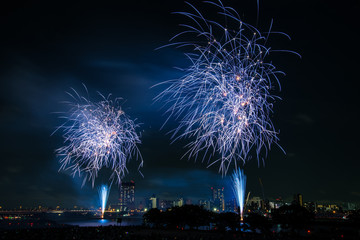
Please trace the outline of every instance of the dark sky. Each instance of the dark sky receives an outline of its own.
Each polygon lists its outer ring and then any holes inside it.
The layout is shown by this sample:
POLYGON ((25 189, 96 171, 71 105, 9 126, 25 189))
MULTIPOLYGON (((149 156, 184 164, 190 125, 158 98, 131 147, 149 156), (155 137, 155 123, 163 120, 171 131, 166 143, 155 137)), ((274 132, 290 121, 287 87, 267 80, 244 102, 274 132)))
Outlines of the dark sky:
MULTIPOLYGON (((72 87, 82 92, 82 83, 87 85, 91 97, 96 98, 96 91, 127 99, 124 107, 129 115, 141 122, 142 139, 143 143, 140 147, 145 163, 142 170, 144 178, 136 171, 137 161, 130 162, 130 172, 124 180, 135 179, 138 200, 153 194, 170 199, 183 196, 195 200, 209 198, 211 186, 225 186, 228 199, 232 196, 227 176, 223 178, 217 171, 218 166, 207 168, 207 164, 181 158, 186 140, 171 145, 168 133, 176 124, 172 121, 161 131, 160 127, 166 118, 159 104, 152 104, 152 100, 163 88, 149 88, 155 84, 181 76, 181 72, 173 67, 186 67, 189 63, 179 49, 169 48, 155 51, 154 49, 168 43, 170 37, 182 30, 178 24, 183 22, 183 18, 170 12, 189 10, 183 1, 167 0, 155 1, 126 1, 78 1, 74 2, 35 1, 15 2, 8 6, 1 6, 0 31, 0 129, 1 135, 0 206, 6 207, 46 205, 55 206, 96 205, 97 197, 96 188, 92 189, 90 183, 81 189, 81 180, 63 172, 58 172, 59 164, 53 151, 62 145, 61 134, 50 135, 61 122, 53 112, 65 111, 67 107, 60 102, 69 99, 65 92, 72 87)), ((248 178, 247 190, 254 196, 261 196, 260 177, 263 181, 265 197, 290 199, 294 193, 303 193, 305 202, 325 200, 351 202, 360 202, 360 185, 358 145, 358 78, 359 50, 358 23, 359 1, 344 1, 340 2, 322 1, 281 0, 277 1, 260 1, 260 14, 258 28, 263 31, 268 30, 270 19, 274 19, 273 30, 285 32, 291 36, 291 41, 275 38, 270 44, 276 49, 288 49, 296 51, 302 55, 302 59, 290 54, 278 53, 271 56, 278 69, 286 72, 286 76, 281 78, 282 91, 277 94, 284 100, 276 102, 272 118, 276 128, 280 130, 280 143, 286 152, 285 156, 275 145, 266 159, 266 166, 258 167, 256 159, 252 159, 244 168, 248 178)), ((224 0, 224 4, 234 7, 248 24, 256 24, 256 0, 224 0)), ((114 185, 110 200, 115 202, 117 191, 114 185)), ((107 181, 100 177, 95 184, 107 181)), ((201 8, 200 1, 194 1, 195 5, 201 8)))

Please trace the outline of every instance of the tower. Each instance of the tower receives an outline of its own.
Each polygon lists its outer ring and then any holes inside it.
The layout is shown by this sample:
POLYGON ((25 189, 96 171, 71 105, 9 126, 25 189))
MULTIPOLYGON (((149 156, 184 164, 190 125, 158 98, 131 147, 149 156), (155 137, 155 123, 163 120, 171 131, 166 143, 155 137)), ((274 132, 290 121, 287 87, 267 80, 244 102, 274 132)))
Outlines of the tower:
POLYGON ((211 187, 212 193, 212 197, 213 207, 220 211, 225 211, 224 191, 224 187, 220 188, 217 188, 211 187))
POLYGON ((302 194, 295 194, 294 197, 294 201, 293 201, 294 203, 303 207, 304 206, 303 202, 303 198, 302 194))
POLYGON ((158 200, 155 195, 155 193, 153 196, 149 198, 149 208, 157 208, 157 207, 158 203, 157 205, 158 200))
POLYGON ((302 194, 297 194, 297 200, 300 206, 303 207, 304 206, 303 202, 303 198, 302 194))
POLYGON ((127 212, 135 209, 135 182, 133 181, 129 181, 131 182, 122 182, 120 187, 119 202, 119 209, 122 213, 122 211, 127 211, 127 212))

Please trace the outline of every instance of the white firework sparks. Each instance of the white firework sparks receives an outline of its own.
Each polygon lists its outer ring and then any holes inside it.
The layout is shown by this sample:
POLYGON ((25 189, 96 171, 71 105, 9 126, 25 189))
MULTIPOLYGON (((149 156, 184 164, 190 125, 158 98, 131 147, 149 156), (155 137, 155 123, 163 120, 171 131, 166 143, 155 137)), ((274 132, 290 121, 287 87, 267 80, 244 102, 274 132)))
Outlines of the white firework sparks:
POLYGON ((194 13, 179 12, 192 21, 193 25, 182 24, 187 29, 175 36, 172 40, 182 37, 192 37, 190 41, 178 41, 165 46, 173 45, 190 49, 191 53, 185 54, 191 61, 191 66, 184 70, 185 74, 182 78, 161 83, 162 84, 170 84, 155 100, 164 101, 169 117, 180 119, 178 127, 174 130, 172 136, 174 141, 180 138, 188 138, 192 140, 188 145, 187 155, 196 159, 203 153, 203 160, 208 157, 210 165, 220 161, 219 171, 226 174, 232 161, 237 168, 238 162, 245 163, 249 156, 249 152, 254 149, 258 157, 263 150, 267 153, 272 143, 278 143, 277 133, 269 116, 272 112, 273 104, 278 97, 272 94, 273 89, 281 89, 277 75, 283 73, 275 70, 275 66, 266 59, 272 50, 265 45, 270 32, 264 36, 254 27, 243 22, 235 10, 224 6, 219 2, 206 2, 219 9, 219 14, 226 20, 224 25, 207 19, 194 7, 188 3, 193 8, 194 13), (210 159, 216 154, 220 154, 221 157, 215 160, 210 159))
POLYGON ((84 174, 84 184, 86 180, 92 180, 93 185, 98 173, 103 167, 110 168, 113 172, 111 178, 115 178, 119 184, 122 178, 127 172, 126 164, 132 158, 141 159, 139 167, 142 167, 143 161, 137 145, 141 143, 140 138, 135 129, 140 126, 134 122, 121 108, 121 98, 116 98, 111 101, 111 95, 105 97, 99 93, 102 98, 100 102, 92 102, 86 98, 80 95, 74 90, 74 95, 70 94, 75 102, 67 102, 70 107, 69 112, 62 117, 66 120, 64 124, 57 129, 62 131, 65 145, 55 150, 60 159, 61 166, 60 170, 70 170, 73 176, 78 173, 79 175, 84 174))
POLYGON ((240 168, 236 171, 235 169, 232 176, 233 190, 237 204, 240 210, 240 218, 242 222, 243 220, 243 215, 245 203, 246 183, 246 176, 243 171, 240 168))

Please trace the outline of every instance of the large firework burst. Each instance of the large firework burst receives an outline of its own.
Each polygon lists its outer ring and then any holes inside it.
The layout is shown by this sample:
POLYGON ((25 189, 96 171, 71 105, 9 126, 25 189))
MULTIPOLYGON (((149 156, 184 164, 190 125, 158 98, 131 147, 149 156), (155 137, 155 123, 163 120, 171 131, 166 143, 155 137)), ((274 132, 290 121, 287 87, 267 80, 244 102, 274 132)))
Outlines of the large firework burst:
POLYGON ((121 105, 122 99, 119 98, 111 99, 111 95, 105 97, 99 93, 101 97, 101 101, 97 102, 93 102, 82 96, 81 96, 73 89, 73 94, 69 93, 73 100, 72 102, 67 102, 71 109, 63 117, 66 122, 57 129, 62 131, 65 145, 55 150, 57 154, 60 157, 61 169, 70 170, 74 176, 77 173, 84 176, 84 182, 91 179, 93 184, 95 179, 98 175, 99 170, 104 167, 109 168, 113 171, 111 178, 115 178, 119 184, 127 171, 126 165, 129 160, 134 157, 141 160, 139 168, 143 165, 142 158, 137 145, 141 143, 140 138, 136 131, 138 125, 122 110, 121 105))
POLYGON ((220 171, 225 175, 232 161, 236 166, 238 161, 245 163, 252 149, 256 152, 258 159, 261 151, 267 152, 272 143, 278 143, 277 133, 270 118, 274 101, 278 97, 272 94, 273 89, 281 89, 277 75, 283 73, 276 70, 274 65, 266 59, 272 50, 266 46, 270 31, 263 35, 254 27, 243 22, 235 10, 224 6, 219 2, 206 2, 217 9, 224 24, 206 18, 195 7, 188 3, 194 13, 178 12, 190 20, 191 24, 182 24, 186 29, 171 39, 172 43, 165 46, 173 45, 191 50, 185 55, 191 60, 191 65, 184 70, 184 76, 179 79, 164 82, 170 85, 155 99, 164 101, 166 106, 169 117, 174 117, 179 120, 179 126, 172 132, 174 141, 180 138, 190 138, 187 155, 196 159, 203 153, 203 159, 208 157, 210 165, 220 161, 220 171), (211 160, 216 153, 221 155, 217 160, 211 160), (185 38, 184 42, 178 39, 185 38))

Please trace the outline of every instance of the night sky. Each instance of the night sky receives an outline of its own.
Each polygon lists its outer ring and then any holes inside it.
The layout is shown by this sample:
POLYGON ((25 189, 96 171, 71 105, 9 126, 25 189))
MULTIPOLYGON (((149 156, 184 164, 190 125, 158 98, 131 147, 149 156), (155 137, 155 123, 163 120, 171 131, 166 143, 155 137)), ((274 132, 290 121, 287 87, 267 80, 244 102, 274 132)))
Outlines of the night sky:
MULTIPOLYGON (((176 0, 146 1, 135 0, 125 3, 121 1, 81 1, 71 2, 35 1, 17 2, 12 5, 0 7, 0 92, 0 130, 1 134, 0 205, 6 208, 41 205, 70 207, 74 205, 90 206, 97 204, 97 190, 92 188, 90 182, 81 188, 81 178, 72 178, 68 172, 58 172, 59 166, 54 150, 61 146, 63 140, 60 133, 51 134, 62 122, 54 112, 66 111, 67 107, 61 101, 70 100, 66 92, 72 87, 84 94, 83 82, 87 87, 91 98, 98 99, 96 91, 126 99, 123 109, 141 124, 142 143, 139 147, 144 159, 143 177, 136 171, 139 162, 133 161, 129 163, 129 173, 124 180, 134 179, 136 183, 136 196, 139 201, 154 194, 161 198, 170 199, 182 197, 196 200, 210 198, 210 186, 225 186, 227 199, 231 198, 231 192, 227 177, 223 177, 218 171, 218 165, 207 168, 207 164, 182 157, 187 139, 170 145, 170 136, 166 133, 176 126, 176 121, 170 121, 163 129, 159 130, 166 119, 159 103, 153 103, 153 99, 164 87, 150 87, 163 81, 180 77, 182 72, 173 67, 185 67, 190 64, 180 49, 171 48, 155 49, 166 44, 172 36, 183 29, 178 25, 184 22, 184 18, 170 13, 177 11, 190 10, 183 1, 176 0)), ((267 32, 271 19, 274 19, 273 30, 288 33, 292 39, 274 38, 270 43, 274 49, 289 49, 302 54, 302 60, 293 54, 279 53, 270 54, 275 66, 287 74, 281 78, 282 91, 277 93, 283 101, 276 101, 272 118, 275 128, 280 130, 280 144, 286 152, 286 156, 274 145, 263 166, 258 166, 257 159, 253 158, 244 166, 248 179, 247 189, 254 196, 262 196, 259 178, 263 181, 265 197, 271 199, 279 197, 290 200, 295 193, 302 193, 305 201, 328 201, 360 202, 359 147, 358 111, 359 29, 358 23, 359 1, 345 1, 333 3, 329 1, 260 1, 260 14, 258 28, 267 32)), ((223 0, 224 4, 234 7, 246 22, 256 26, 257 0, 223 0)), ((96 186, 107 181, 105 170, 96 182, 96 186)), ((116 201, 117 188, 113 185, 110 203, 116 201)), ((193 0, 196 6, 201 9, 201 2, 193 0)))

